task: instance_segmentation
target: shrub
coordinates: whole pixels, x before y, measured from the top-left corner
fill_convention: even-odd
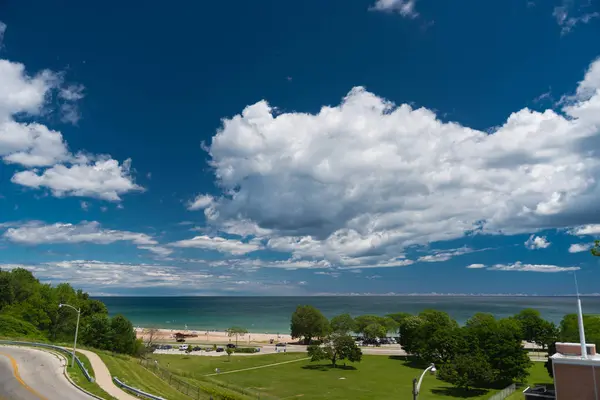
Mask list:
[[[234,353],[256,353],[257,351],[257,349],[255,348],[235,348],[233,349]]]
[[[15,338],[33,338],[37,339],[43,337],[42,333],[33,325],[31,323],[21,320],[9,315],[0,315],[0,336]]]

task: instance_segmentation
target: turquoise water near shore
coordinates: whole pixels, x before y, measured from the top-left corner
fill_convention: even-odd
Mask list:
[[[443,296],[337,296],[332,297],[97,297],[107,305],[110,315],[122,314],[131,320],[135,326],[174,329],[184,329],[187,324],[189,329],[200,330],[224,330],[235,325],[244,327],[251,332],[262,333],[289,333],[290,325],[290,317],[297,305],[309,304],[319,308],[328,318],[343,313],[349,313],[354,316],[366,314],[375,314],[382,315],[394,312],[403,312],[416,313],[429,308],[445,311],[462,325],[470,316],[478,312],[486,312],[501,318],[513,315],[525,308],[534,308],[539,310],[546,319],[558,324],[565,314],[576,313],[576,299],[571,297]],[[600,297],[584,297],[582,301],[585,314],[600,314]]]

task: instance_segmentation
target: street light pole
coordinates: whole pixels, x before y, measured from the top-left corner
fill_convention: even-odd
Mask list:
[[[436,369],[434,364],[432,363],[429,367],[425,369],[421,375],[419,381],[418,379],[418,382],[416,378],[413,379],[413,400],[417,400],[421,385],[424,377],[427,372],[430,371],[435,374]]]
[[[77,312],[77,319],[75,335],[73,348],[72,357],[72,361],[71,366],[73,369],[76,355],[76,348],[78,333],[78,329],[80,317],[80,308],[78,309],[68,304],[61,303],[60,305],[59,303],[59,308],[63,307],[64,306],[71,308]]]

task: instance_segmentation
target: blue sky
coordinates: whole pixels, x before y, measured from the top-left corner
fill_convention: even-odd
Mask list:
[[[234,1],[201,3],[188,1],[149,2],[143,7],[119,3],[21,1],[2,2],[0,13],[0,268],[26,267],[46,282],[68,281],[97,295],[294,295],[362,293],[498,293],[567,294],[573,291],[571,271],[577,271],[583,293],[597,293],[600,265],[587,249],[600,233],[600,4],[598,0],[436,2],[431,0]]]

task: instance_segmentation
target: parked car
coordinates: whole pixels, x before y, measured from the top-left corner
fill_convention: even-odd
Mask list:
[[[287,343],[278,343],[277,342],[276,347],[286,347],[287,345]]]
[[[232,343],[230,343],[226,345],[226,347],[231,348],[236,348],[236,345]]]
[[[193,346],[193,351],[200,351],[203,349],[199,346],[195,346],[194,348]]]
[[[185,339],[183,338],[177,338],[176,341],[179,342],[185,342]]]
[[[189,348],[188,347],[187,345],[182,345],[180,346],[179,347],[179,351],[185,351]]]
[[[170,345],[165,345],[164,344],[163,349],[167,350],[172,349],[172,346]]]
[[[216,350],[216,352],[223,352],[224,350],[224,348],[220,347],[219,346]]]

